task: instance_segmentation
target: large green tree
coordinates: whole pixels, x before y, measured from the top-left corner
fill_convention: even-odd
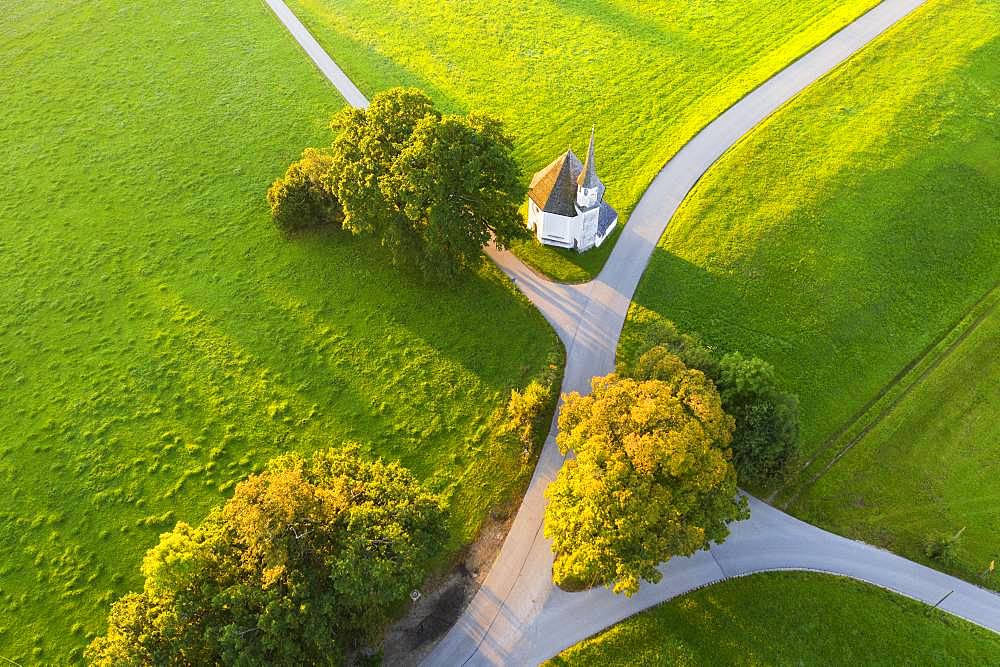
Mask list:
[[[263,474],[253,476],[238,485],[233,498],[196,528],[182,522],[147,553],[141,569],[146,581],[142,592],[127,595],[113,605],[106,634],[91,643],[86,657],[95,664],[337,664],[346,652],[372,639],[423,576],[423,566],[443,535],[440,498],[424,490],[410,474],[398,465],[364,461],[353,448],[318,451],[309,460],[293,454],[274,460]]]
[[[421,269],[434,276],[449,276],[476,266],[482,255],[482,248],[493,239],[502,248],[513,238],[528,236],[518,207],[526,194],[519,178],[519,170],[512,157],[513,141],[504,131],[500,121],[485,115],[474,113],[467,116],[426,117],[419,122],[409,140],[392,167],[392,177],[385,185],[402,203],[404,215],[420,231],[423,242],[417,261]]]
[[[331,148],[330,182],[344,209],[344,228],[356,234],[372,236],[388,249],[396,262],[413,257],[419,252],[419,234],[403,213],[402,202],[388,185],[391,180],[393,165],[409,140],[419,122],[425,118],[441,118],[427,95],[415,89],[394,88],[376,95],[366,109],[346,107],[333,119],[331,126],[336,135]]]
[[[499,247],[506,247],[511,240],[528,235],[518,210],[525,193],[517,164],[512,157],[513,142],[499,120],[477,113],[466,116],[441,116],[427,96],[415,89],[394,88],[375,96],[367,109],[344,109],[331,124],[337,135],[330,152],[329,185],[344,208],[344,227],[354,233],[371,235],[389,250],[394,262],[414,266],[431,279],[447,279],[478,265],[484,245],[493,237]]]
[[[658,320],[646,325],[641,348],[644,352],[632,364],[621,369],[622,374],[639,379],[657,379],[662,373],[656,368],[662,358],[677,356],[689,368],[700,370],[717,384],[721,372],[718,359],[714,351],[709,347],[696,335],[680,331],[671,320]],[[672,362],[667,360],[664,373],[671,373],[673,368]]]
[[[721,360],[697,336],[680,333],[672,322],[662,321],[647,333],[647,340],[653,345],[632,363],[622,369],[623,374],[639,380],[669,379],[676,371],[676,359],[680,358],[687,366],[701,370],[713,380],[720,393],[724,411],[735,418],[736,427],[731,445],[734,463],[741,483],[764,485],[771,483],[798,450],[800,417],[797,396],[781,390],[773,366],[758,357],[747,358],[736,352],[724,355]]]
[[[592,395],[568,394],[560,415],[558,443],[563,453],[573,452],[546,493],[545,535],[552,540],[555,557],[553,575],[555,583],[570,589],[609,584],[615,591],[631,595],[637,591],[641,580],[656,582],[662,577],[656,566],[676,555],[688,555],[728,536],[727,522],[748,517],[745,500],[737,496],[736,476],[729,449],[734,420],[723,412],[719,395],[711,381],[700,371],[689,369],[674,355],[674,373],[657,380],[640,381],[611,375],[594,379]]]

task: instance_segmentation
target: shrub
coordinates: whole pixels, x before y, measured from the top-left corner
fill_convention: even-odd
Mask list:
[[[288,232],[325,225],[341,226],[343,215],[340,206],[329,185],[328,172],[332,158],[326,153],[311,148],[305,150],[301,159],[291,164],[283,177],[276,180],[267,191],[267,198],[274,224],[283,231]]]
[[[508,428],[517,435],[524,447],[526,452],[530,452],[533,447],[537,431],[545,426],[540,422],[544,416],[551,392],[536,380],[532,380],[522,393],[516,389],[511,391],[511,395],[507,406]]]
[[[925,555],[930,559],[945,564],[953,564],[956,559],[957,551],[963,533],[965,529],[964,527],[954,534],[940,533],[935,533],[930,535],[925,538],[924,549]]]
[[[724,409],[736,419],[736,429],[732,444],[735,464],[742,480],[764,484],[773,477],[797,451],[799,442],[799,414],[797,397],[780,391],[773,367],[759,358],[744,358],[739,352],[724,355],[720,363],[719,387]]]

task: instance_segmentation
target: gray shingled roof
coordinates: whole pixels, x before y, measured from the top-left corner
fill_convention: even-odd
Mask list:
[[[576,216],[575,204],[577,189],[577,180],[583,171],[583,166],[578,157],[569,149],[542,170],[535,174],[530,185],[528,195],[543,211],[565,216]]]
[[[597,235],[601,237],[605,236],[609,227],[613,225],[618,220],[618,215],[614,208],[605,202],[602,201],[600,207],[598,222]]]

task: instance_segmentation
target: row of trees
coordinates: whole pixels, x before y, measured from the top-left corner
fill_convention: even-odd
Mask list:
[[[142,571],[145,581],[142,592],[127,594],[112,606],[106,634],[95,639],[87,649],[87,660],[98,665],[143,664],[339,664],[347,653],[377,638],[384,625],[422,579],[425,565],[444,536],[442,499],[424,489],[410,473],[398,465],[364,461],[353,447],[316,452],[310,459],[288,454],[271,462],[264,473],[252,476],[237,486],[233,497],[196,527],[181,522],[144,556]]]
[[[375,96],[367,109],[346,108],[335,117],[331,126],[337,134],[330,149],[308,149],[267,192],[274,223],[286,231],[321,225],[339,225],[352,233],[374,238],[389,251],[393,263],[415,267],[431,280],[446,280],[479,265],[483,248],[492,238],[501,249],[515,239],[528,237],[518,208],[525,195],[518,167],[512,156],[513,142],[500,121],[484,114],[442,115],[425,94],[415,89],[394,88]]]

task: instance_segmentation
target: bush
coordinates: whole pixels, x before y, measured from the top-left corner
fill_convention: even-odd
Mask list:
[[[924,549],[925,555],[930,559],[945,564],[952,564],[955,562],[960,541],[965,529],[964,527],[954,534],[938,533],[930,535],[925,539]]]
[[[311,227],[330,225],[340,226],[343,219],[341,208],[329,185],[328,173],[331,161],[329,155],[315,149],[306,149],[301,159],[291,164],[283,177],[276,180],[267,191],[267,198],[274,224],[285,233]]]
[[[767,483],[797,451],[799,442],[799,414],[797,397],[779,390],[773,367],[757,357],[747,359],[737,352],[725,355],[720,362],[720,375],[718,383],[724,408],[736,421],[736,429],[732,444],[736,468],[743,480],[756,483]]]
[[[545,427],[540,423],[545,414],[551,392],[536,380],[532,380],[523,392],[513,389],[507,406],[508,428],[517,435],[523,445],[526,452],[530,452],[533,447],[538,430]]]
[[[87,660],[98,665],[137,664],[336,664],[351,651],[372,640],[423,577],[423,566],[443,536],[442,501],[422,488],[408,471],[395,464],[362,461],[354,448],[318,451],[308,460],[293,454],[272,461],[265,472],[240,483],[231,499],[196,528],[181,522],[145,555],[142,568],[145,581],[142,593],[129,593],[111,607],[106,634],[95,639],[87,649]]]

